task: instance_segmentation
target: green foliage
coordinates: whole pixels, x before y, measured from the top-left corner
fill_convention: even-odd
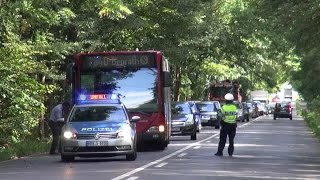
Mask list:
[[[0,104],[1,108],[0,119],[0,146],[20,141],[30,134],[32,134],[43,116],[48,117],[51,109],[54,105],[68,96],[64,82],[66,65],[71,62],[70,57],[79,52],[126,50],[161,50],[171,63],[172,75],[174,83],[173,92],[175,100],[179,99],[189,99],[198,100],[205,97],[205,90],[213,80],[238,79],[242,85],[243,94],[249,89],[267,89],[274,92],[281,83],[291,81],[305,99],[310,100],[319,97],[318,77],[319,71],[319,65],[317,52],[320,48],[317,41],[320,39],[318,18],[319,14],[319,0],[303,2],[298,0],[284,1],[233,0],[229,1],[219,0],[215,1],[201,0],[141,0],[137,1],[127,0],[54,0],[50,1],[34,0],[23,0],[19,1],[7,1],[0,6],[0,81]]]
[[[313,132],[318,138],[320,141],[320,122],[319,118],[320,114],[319,107],[320,109],[320,99],[318,98],[316,98],[308,103],[308,109],[303,112],[302,114],[308,125],[312,130]]]
[[[0,161],[5,160],[14,159],[12,158],[17,158],[30,155],[37,153],[44,153],[48,152],[51,143],[50,143],[47,141],[28,140],[24,140],[24,141],[18,143],[14,143],[10,145],[12,146],[5,148],[0,148]]]

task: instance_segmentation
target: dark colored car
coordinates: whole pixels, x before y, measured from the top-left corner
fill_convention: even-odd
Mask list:
[[[274,115],[274,120],[276,120],[276,118],[290,118],[288,119],[292,120],[292,111],[291,102],[280,102],[282,103],[277,103],[275,104]]]
[[[191,107],[190,107],[189,103],[185,102],[176,102],[172,104],[171,115],[172,122],[171,123],[171,135],[174,136],[186,136],[190,135],[191,136],[191,140],[196,140],[197,136],[196,137],[197,133],[196,118],[192,111]]]
[[[245,119],[244,116],[244,108],[242,103],[238,101],[234,101],[234,103],[237,107],[237,121],[242,121],[243,123]]]
[[[204,101],[200,102],[197,102],[196,105],[200,111],[201,122],[202,126],[214,126],[216,130],[220,128],[220,122],[222,119],[222,114],[221,109],[218,108],[216,104],[212,101]]]
[[[243,121],[246,121],[244,120],[249,121],[251,116],[251,115],[249,111],[249,108],[246,102],[242,102],[243,110],[243,114],[244,118]]]
[[[199,102],[197,101],[187,101],[187,104],[188,102],[190,106],[194,115],[195,115],[196,120],[197,132],[201,132],[200,131],[202,127],[201,122],[200,112],[197,106],[196,107],[196,102]]]

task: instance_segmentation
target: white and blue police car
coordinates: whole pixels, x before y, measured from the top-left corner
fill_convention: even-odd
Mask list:
[[[118,99],[111,99],[112,95],[102,94],[97,95],[82,95],[79,100],[72,108],[61,132],[61,161],[66,162],[73,161],[77,157],[92,157],[111,156],[126,155],[126,160],[133,161],[137,158],[137,150],[136,146],[137,138],[135,126],[135,123],[140,120],[140,116],[134,116],[130,119],[125,107]]]

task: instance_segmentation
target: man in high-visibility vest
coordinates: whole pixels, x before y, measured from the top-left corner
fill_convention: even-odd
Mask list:
[[[229,139],[229,143],[228,152],[229,156],[232,156],[234,151],[234,140],[236,133],[237,124],[236,120],[237,114],[237,106],[233,103],[234,97],[231,93],[225,94],[226,104],[222,107],[223,119],[221,122],[220,139],[217,153],[214,155],[219,156],[223,156],[223,149],[224,149],[227,137],[227,135]]]

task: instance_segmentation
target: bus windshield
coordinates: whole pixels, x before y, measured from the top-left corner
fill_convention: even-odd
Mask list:
[[[230,91],[231,87],[225,87],[227,86],[219,87],[212,86],[210,89],[210,94],[214,97],[224,97],[225,94],[230,93]]]
[[[121,69],[105,69],[93,71],[82,71],[80,79],[80,88],[82,94],[117,94],[121,101],[127,108],[128,110],[141,111],[147,113],[152,113],[158,111],[157,100],[157,68],[127,68]]]

